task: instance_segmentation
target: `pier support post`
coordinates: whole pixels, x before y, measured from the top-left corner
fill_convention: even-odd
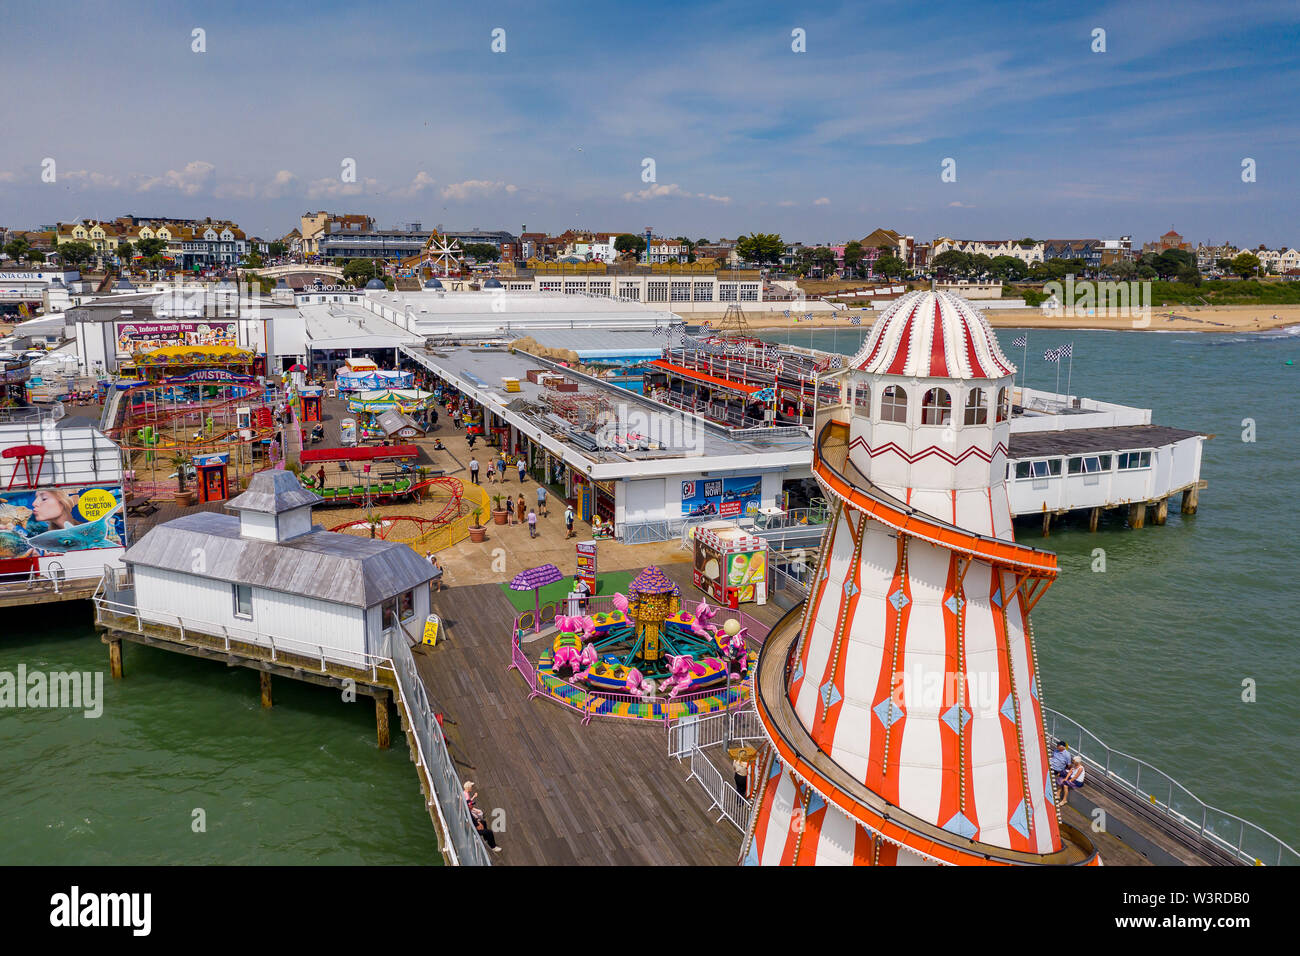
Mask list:
[[[1146,507],[1146,502],[1136,502],[1129,505],[1128,516],[1128,520],[1129,526],[1133,529],[1143,529],[1145,521]]]
[[[1098,527],[1101,511],[1101,507],[1095,507],[1090,510],[1089,525],[1089,531],[1095,533]]]
[[[375,693],[375,699],[378,747],[382,750],[390,749],[390,738],[388,694],[384,692]]]
[[[1051,512],[1044,510],[1043,514],[1042,535],[1044,537],[1050,536]]]
[[[109,649],[110,665],[110,674],[113,679],[121,679],[123,676],[123,664],[122,643],[120,639],[111,639],[107,641]]]
[[[264,671],[260,671],[260,686],[261,706],[264,708],[271,708],[273,703],[272,698],[272,686],[271,673]]]
[[[1180,511],[1183,514],[1196,514],[1198,505],[1198,487],[1194,485],[1183,491],[1182,495]]]
[[[1156,513],[1154,519],[1154,523],[1158,526],[1162,526],[1166,523],[1168,511],[1168,497],[1164,497],[1157,502]]]

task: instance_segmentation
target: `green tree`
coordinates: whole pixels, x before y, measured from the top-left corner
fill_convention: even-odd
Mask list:
[[[120,262],[124,265],[129,266],[136,251],[132,243],[128,241],[121,241],[116,248],[116,254]]]
[[[64,263],[74,266],[82,265],[91,260],[95,254],[93,247],[87,242],[80,241],[76,242],[61,243],[56,247]]]
[[[268,244],[268,254],[274,258],[279,258],[284,256],[288,249],[287,245],[280,241],[274,241]]]
[[[496,261],[500,260],[500,249],[489,243],[468,243],[462,249],[463,255],[474,258],[478,262]]]
[[[46,257],[44,252],[37,250],[30,250],[27,254],[27,259],[38,266],[45,261]]]
[[[1028,273],[1028,268],[1022,260],[1016,257],[1007,255],[1001,255],[991,258],[988,271],[996,278],[1006,281],[1012,281],[1023,279]]]
[[[1125,281],[1129,281],[1136,277],[1138,269],[1137,265],[1133,261],[1126,259],[1119,259],[1114,261],[1107,267],[1107,271],[1118,280]]]
[[[166,241],[155,238],[141,238],[136,244],[136,251],[147,259],[153,259],[161,255],[166,247]]]
[[[991,268],[992,259],[984,253],[976,253],[971,256],[970,261],[970,271],[977,276],[982,276],[988,273]]]
[[[24,238],[19,237],[9,242],[2,248],[5,255],[16,262],[21,262],[27,255],[30,248],[29,242]]]
[[[736,245],[737,254],[743,259],[760,265],[778,262],[785,250],[785,244],[779,234],[770,234],[754,233],[739,238]]]
[[[879,256],[872,265],[874,272],[887,278],[903,276],[908,270],[905,262],[900,258],[891,254]],[[957,254],[964,255],[962,252]]]
[[[932,264],[934,269],[939,273],[955,275],[965,275],[971,271],[971,256],[967,253],[957,250],[948,250],[935,257]],[[875,270],[880,271],[879,259]]]
[[[1260,259],[1251,252],[1242,252],[1233,258],[1231,264],[1232,271],[1244,279],[1249,278],[1259,269]]]
[[[846,268],[852,275],[857,276],[860,270],[861,264],[865,254],[861,242],[854,240],[846,244],[844,252],[844,263]]]
[[[644,252],[646,245],[645,237],[632,234],[620,234],[615,238],[614,245],[615,249],[620,255],[630,253],[635,253],[638,257]]]
[[[1232,272],[1232,260],[1227,258],[1216,258],[1215,265],[1217,269],[1223,272]]]

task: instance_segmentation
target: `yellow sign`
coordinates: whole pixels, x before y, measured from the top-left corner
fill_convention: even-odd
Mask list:
[[[96,521],[114,509],[118,503],[116,497],[109,491],[103,489],[92,488],[81,493],[77,502],[77,509],[87,522]]]
[[[440,620],[436,615],[429,615],[426,619],[422,640],[422,644],[430,646],[435,646],[439,634]]]

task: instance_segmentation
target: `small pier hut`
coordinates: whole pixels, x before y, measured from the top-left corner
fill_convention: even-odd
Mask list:
[[[311,509],[320,499],[286,471],[264,471],[253,476],[247,491],[226,505],[238,516],[207,512],[192,513],[149,530],[122,558],[134,576],[134,611],[140,619],[215,635],[229,634],[243,642],[354,666],[364,666],[369,656],[387,656],[388,641],[416,635],[429,612],[429,587],[434,569],[406,545],[327,531],[312,524]]]

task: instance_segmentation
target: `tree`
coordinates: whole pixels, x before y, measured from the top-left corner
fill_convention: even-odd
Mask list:
[[[349,259],[343,266],[343,278],[355,285],[363,284],[374,278],[382,277],[382,271],[375,261],[368,259]]]
[[[116,248],[116,254],[120,262],[126,265],[129,265],[135,253],[135,249],[132,243],[128,241],[121,241]]]
[[[1007,281],[1013,281],[1024,278],[1028,273],[1028,268],[1022,260],[1016,257],[1007,255],[1001,255],[991,258],[988,271],[995,277]]]
[[[778,262],[785,250],[785,244],[779,234],[770,234],[755,233],[738,238],[736,248],[737,254],[744,260],[762,265]]]
[[[861,242],[854,240],[846,244],[844,252],[844,263],[847,270],[854,276],[858,275],[863,258],[865,254]]]
[[[1158,274],[1152,266],[1146,264],[1142,264],[1138,266],[1137,274],[1139,279],[1145,280],[1149,280],[1157,278]]]
[[[615,239],[614,246],[616,251],[621,254],[633,253],[639,256],[644,252],[646,245],[645,237],[632,234],[620,234]]]
[[[1242,252],[1233,258],[1231,264],[1232,271],[1243,279],[1249,278],[1259,269],[1260,259],[1251,252]]]
[[[898,256],[887,254],[877,258],[873,264],[873,271],[888,278],[893,277],[901,277],[908,271],[906,264]],[[962,252],[957,254],[964,255]]]
[[[981,276],[986,275],[990,271],[992,259],[984,253],[976,253],[971,256],[970,261],[970,270],[977,276]]]
[[[24,238],[19,237],[6,244],[3,248],[4,254],[16,262],[20,262],[27,256],[30,245],[28,241]]]
[[[274,241],[268,244],[268,254],[274,258],[279,258],[284,256],[288,250],[287,245],[280,241]]]
[[[812,250],[812,262],[821,269],[821,273],[823,277],[835,270],[837,263],[837,258],[833,250],[827,247],[819,247]]]
[[[477,262],[496,261],[500,259],[500,249],[489,243],[469,243],[462,247],[463,256],[474,258]]]
[[[84,264],[92,259],[95,253],[93,247],[87,242],[75,242],[61,243],[56,247],[65,264],[73,266]]]
[[[1137,265],[1133,261],[1126,259],[1119,259],[1112,262],[1107,268],[1111,275],[1122,281],[1126,281],[1131,280],[1136,277],[1138,269]]]
[[[27,259],[32,263],[39,265],[45,262],[46,257],[44,253],[38,250],[32,250],[27,253]]]
[[[1215,262],[1216,268],[1222,272],[1232,272],[1232,260],[1227,258],[1217,258]]]
[[[251,250],[245,257],[244,261],[244,265],[249,268],[261,268],[263,264],[261,257],[255,250]]]
[[[695,241],[695,246],[706,246],[710,244],[708,239],[704,238],[700,238]]]
[[[136,249],[141,255],[147,259],[153,259],[161,255],[166,246],[165,241],[157,238],[141,238],[136,244]]]
[[[937,272],[945,274],[966,275],[971,269],[971,256],[967,253],[957,250],[947,250],[934,258],[932,265]],[[880,271],[880,259],[876,265],[876,271]]]

